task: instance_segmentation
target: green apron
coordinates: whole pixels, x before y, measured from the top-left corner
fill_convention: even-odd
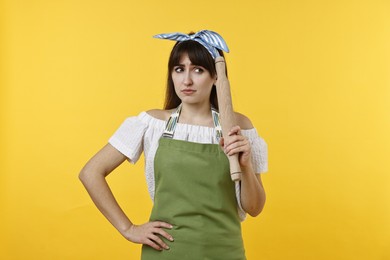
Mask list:
[[[162,238],[171,249],[159,251],[145,245],[142,248],[142,260],[183,260],[187,259],[200,260],[241,260],[246,259],[243,244],[240,221],[238,216],[234,182],[231,182],[228,159],[218,144],[204,144],[171,139],[165,134],[159,141],[159,146],[156,153],[154,162],[155,182],[155,191],[154,204],[151,215],[150,221],[162,221],[172,224],[174,228],[165,230],[174,237],[174,243]],[[177,117],[181,111],[179,106]]]

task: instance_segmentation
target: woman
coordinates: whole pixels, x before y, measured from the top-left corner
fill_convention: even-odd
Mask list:
[[[229,134],[233,137],[231,142],[225,144],[220,135],[218,108],[215,85],[218,81],[215,60],[218,56],[223,56],[222,50],[228,51],[226,44],[220,35],[211,31],[204,30],[189,35],[177,33],[157,35],[156,38],[176,40],[168,62],[168,79],[166,95],[165,109],[161,110],[156,109],[141,113],[137,116],[126,119],[109,141],[84,167],[79,176],[97,207],[119,232],[131,242],[143,244],[141,259],[245,259],[240,223],[247,213],[256,217],[261,211],[265,202],[265,194],[259,173],[267,171],[267,146],[263,139],[259,137],[250,120],[242,114],[236,113],[238,125],[232,128]],[[149,193],[154,203],[149,222],[141,225],[134,225],[128,218],[117,203],[106,181],[105,177],[126,160],[135,163],[143,151],[145,153],[146,175]],[[227,155],[238,154],[242,173],[241,182],[231,182]],[[219,57],[218,61],[225,61]]]

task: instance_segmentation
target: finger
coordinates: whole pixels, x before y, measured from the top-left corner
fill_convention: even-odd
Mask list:
[[[226,147],[225,151],[227,154],[231,154],[229,153],[233,150],[237,150],[238,148],[243,149],[241,148],[245,146],[245,142],[243,141],[237,141],[239,142],[235,142],[231,144],[227,147]]]
[[[221,137],[219,143],[219,144],[223,149],[224,145],[224,139],[225,138]]]
[[[237,153],[250,154],[251,152],[251,146],[247,142],[243,144],[243,145],[235,147],[235,148],[230,149],[227,153],[228,155],[232,155]]]
[[[242,140],[246,138],[245,136],[238,134],[232,134],[231,136],[230,134],[229,140],[230,142],[228,143],[230,143],[234,142],[238,140]]]
[[[231,149],[232,147],[236,147],[237,144],[241,142],[241,143],[246,141],[246,138],[245,137],[240,135],[236,135],[236,136],[231,137],[231,139],[229,143],[224,144],[225,150]]]
[[[226,154],[231,155],[232,152],[235,153],[237,152],[237,149],[239,149],[239,152],[249,152],[251,148],[250,144],[249,144],[248,140],[244,139],[245,140],[235,142],[228,146],[225,151]]]
[[[156,221],[152,223],[153,225],[153,227],[162,228],[160,227],[165,228],[171,229],[174,227],[170,224],[165,222],[160,221]]]
[[[247,151],[242,147],[239,147],[235,148],[229,151],[229,152],[226,154],[230,156],[238,153],[244,153]]]
[[[153,233],[159,234],[160,235],[171,241],[174,241],[174,238],[168,233],[162,229],[161,228],[157,228],[153,230]]]
[[[241,134],[241,130],[240,126],[233,126],[230,130],[228,134],[229,136],[234,135],[239,135]]]
[[[151,235],[150,238],[152,240],[156,243],[161,247],[168,250],[169,248],[169,246],[160,238],[156,235]]]
[[[149,246],[155,249],[160,251],[164,249],[158,245],[153,241],[149,239],[144,243],[144,244]]]
[[[242,128],[238,125],[234,125],[233,127],[232,125],[231,131],[236,131],[241,129]]]

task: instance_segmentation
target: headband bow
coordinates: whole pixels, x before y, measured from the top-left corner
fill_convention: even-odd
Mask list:
[[[220,56],[217,50],[218,49],[222,50],[226,52],[229,52],[228,46],[222,37],[218,33],[208,30],[202,30],[194,34],[190,35],[182,33],[172,33],[160,34],[153,36],[155,38],[172,40],[181,42],[191,40],[196,41],[206,48],[214,59],[219,56]]]

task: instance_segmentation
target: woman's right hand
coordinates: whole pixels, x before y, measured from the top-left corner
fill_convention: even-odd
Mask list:
[[[148,245],[157,250],[169,249],[169,246],[158,236],[160,235],[164,237],[170,241],[174,241],[173,237],[162,228],[171,229],[172,225],[165,222],[157,221],[153,222],[149,222],[142,225],[133,225],[123,233],[123,236],[130,241],[136,243]]]

